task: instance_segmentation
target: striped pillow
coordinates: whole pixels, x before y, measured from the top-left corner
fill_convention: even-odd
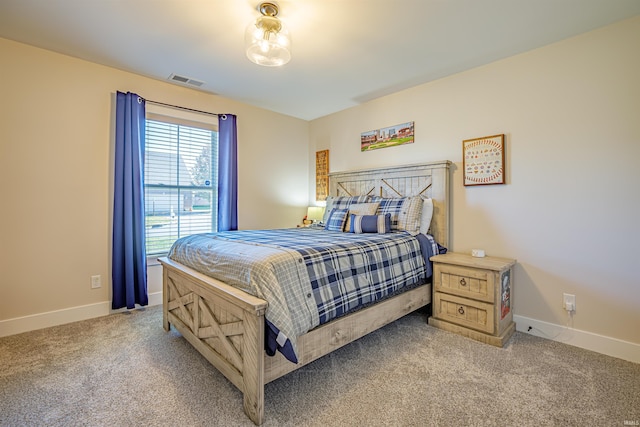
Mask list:
[[[372,215],[376,214],[379,204],[380,203],[354,203],[348,206],[349,211],[349,215],[348,215],[345,227],[345,231],[349,232],[351,225],[351,215]]]
[[[355,215],[351,214],[351,221],[350,232],[358,234],[365,233],[374,233],[383,234],[391,231],[390,214],[380,215]]]

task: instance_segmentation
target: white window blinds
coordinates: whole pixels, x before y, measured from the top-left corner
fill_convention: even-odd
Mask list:
[[[166,253],[176,239],[192,234],[217,231],[217,187],[218,135],[217,128],[212,124],[186,120],[182,118],[151,113],[148,108],[146,124],[145,161],[145,215],[147,255],[157,255]]]

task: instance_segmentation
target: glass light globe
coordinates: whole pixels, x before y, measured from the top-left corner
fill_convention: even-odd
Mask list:
[[[281,66],[289,62],[291,58],[291,38],[287,29],[282,26],[280,21],[274,17],[263,16],[254,23],[249,24],[245,32],[245,40],[246,54],[249,60],[259,65],[268,66]]]

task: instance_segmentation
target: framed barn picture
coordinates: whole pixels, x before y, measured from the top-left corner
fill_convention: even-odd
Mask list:
[[[410,144],[414,142],[414,122],[408,122],[396,125],[361,133],[361,152],[368,151],[377,149],[402,145],[406,144]]]
[[[505,184],[505,166],[504,143],[504,134],[490,136],[466,140],[463,141],[463,173],[465,186],[500,184]]]

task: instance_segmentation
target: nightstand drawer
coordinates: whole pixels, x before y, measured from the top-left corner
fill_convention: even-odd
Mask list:
[[[434,317],[462,326],[484,332],[489,334],[493,334],[495,329],[494,322],[494,307],[493,305],[448,294],[437,292],[434,295]]]
[[[495,288],[493,272],[483,269],[470,268],[444,264],[436,264],[434,268],[435,275],[434,290],[490,303],[494,303]]]

